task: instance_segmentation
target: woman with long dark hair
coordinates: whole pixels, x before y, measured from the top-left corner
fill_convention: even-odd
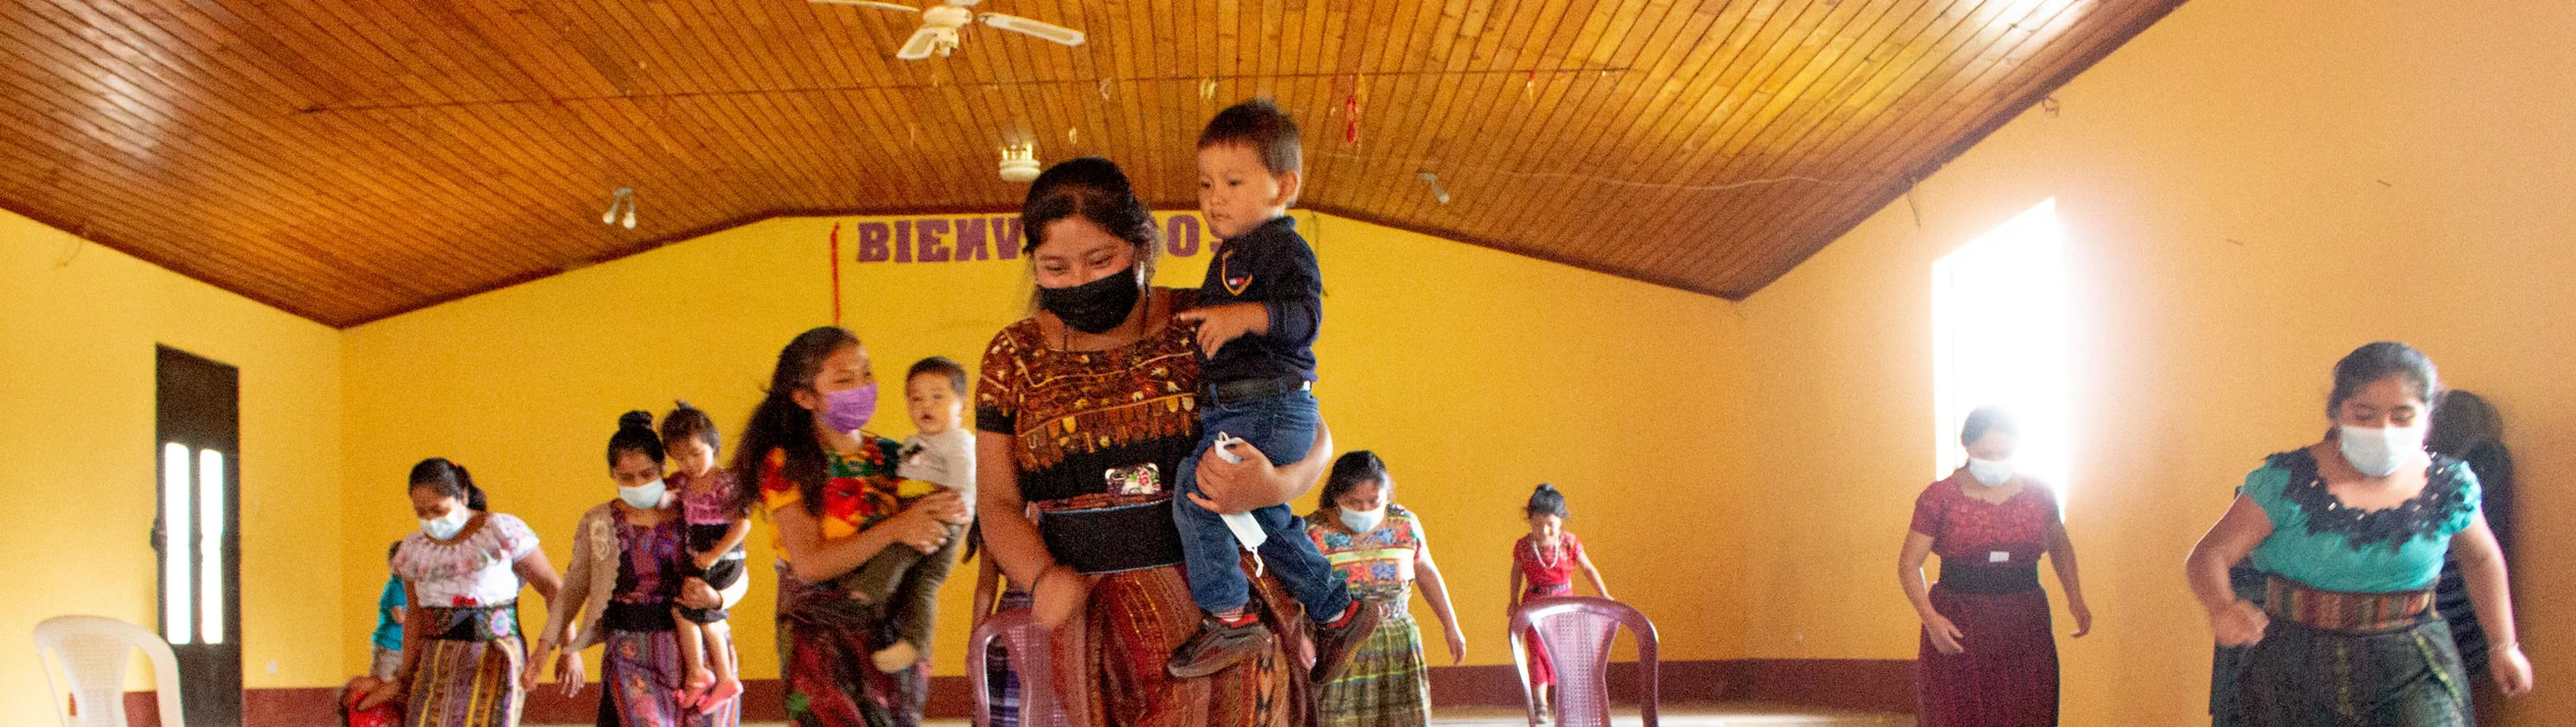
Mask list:
[[[804,727],[876,727],[918,724],[928,677],[919,663],[891,672],[876,669],[870,656],[893,645],[886,599],[867,599],[841,580],[890,547],[934,553],[950,538],[950,526],[967,524],[970,515],[961,496],[947,490],[908,500],[898,497],[900,444],[864,430],[876,407],[876,380],[867,351],[855,335],[839,327],[820,327],[801,333],[779,353],[766,394],[745,428],[732,465],[740,487],[740,509],[767,513],[774,522],[778,554],[777,643],[789,717]]]
[[[2232,508],[2199,542],[2188,559],[2189,585],[2206,610],[2220,646],[2249,645],[2236,681],[2238,723],[2255,727],[2321,725],[2467,725],[2472,720],[2464,665],[2445,621],[2435,612],[2432,589],[2446,557],[2456,557],[2467,581],[2468,595],[2491,642],[2485,666],[2507,697],[2530,689],[2532,667],[2517,645],[2504,561],[2481,507],[2479,479],[2460,461],[2427,453],[2425,431],[2440,389],[2434,366],[2421,352],[2400,342],[2377,342],[2358,348],[2336,364],[2326,412],[2334,427],[2323,441],[2271,456],[2247,477]],[[2227,569],[2248,555],[2268,579],[2262,605],[2240,598],[2229,588]]]
[[[358,704],[360,712],[392,700],[406,703],[406,723],[413,727],[513,727],[525,702],[522,676],[528,657],[515,603],[523,583],[552,602],[561,583],[533,533],[518,517],[488,511],[486,497],[465,468],[440,457],[419,462],[410,472],[408,492],[421,529],[405,537],[392,558],[391,568],[406,582],[407,603],[402,668]]]
[[[1193,327],[1173,317],[1193,304],[1194,292],[1150,287],[1159,237],[1152,217],[1120,170],[1106,159],[1086,158],[1059,163],[1035,180],[1023,208],[1026,249],[1037,287],[1038,312],[999,331],[984,353],[976,407],[980,513],[987,552],[1014,581],[1032,584],[1035,616],[1057,634],[1057,694],[1078,723],[1145,727],[1286,725],[1311,719],[1306,673],[1285,652],[1307,620],[1273,577],[1255,577],[1251,608],[1262,610],[1275,638],[1254,656],[1207,677],[1177,678],[1165,671],[1170,655],[1202,625],[1182,571],[1183,551],[1172,517],[1174,472],[1199,441],[1199,365]],[[1311,455],[1280,469],[1251,447],[1238,448],[1242,463],[1200,457],[1195,501],[1217,512],[1243,512],[1292,500],[1318,481],[1331,454],[1329,431],[1320,428]]]
[[[1393,502],[1395,487],[1384,462],[1372,451],[1347,452],[1336,461],[1319,497],[1321,506],[1306,518],[1306,532],[1364,607],[1379,610],[1373,629],[1358,639],[1344,673],[1318,686],[1318,723],[1327,727],[1419,727],[1428,723],[1431,708],[1428,666],[1420,631],[1407,609],[1416,582],[1442,625],[1452,666],[1463,660],[1465,639],[1417,514]]]

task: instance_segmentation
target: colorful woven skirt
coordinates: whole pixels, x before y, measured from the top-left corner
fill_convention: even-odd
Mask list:
[[[686,681],[676,631],[608,631],[605,636],[600,680],[603,686],[600,724],[630,727],[660,727],[680,724],[687,727],[733,727],[740,724],[740,699],[729,700],[727,705],[711,713],[702,713],[696,708],[681,708],[677,702]]]
[[[1324,727],[1423,727],[1429,718],[1429,679],[1419,629],[1410,615],[1399,610],[1386,609],[1374,630],[1357,645],[1344,675],[1318,688],[1318,724]],[[1382,607],[1383,602],[1373,602],[1366,607]]]
[[[2254,727],[2429,727],[2473,724],[2465,671],[2447,623],[2430,611],[2430,593],[2356,594],[2315,591],[2275,577],[2265,608],[2274,616],[2262,639],[2247,650],[2237,684],[2238,724]]]
[[[892,674],[875,670],[870,655],[890,643],[892,635],[875,608],[853,599],[835,583],[809,584],[795,577],[783,561],[778,566],[780,584],[776,627],[786,712],[799,727],[905,727],[919,724],[928,682],[924,667],[916,665]]]
[[[1092,584],[1080,627],[1055,632],[1053,674],[1064,707],[1075,723],[1133,727],[1285,727],[1311,723],[1309,681],[1279,646],[1211,676],[1192,679],[1172,678],[1165,669],[1171,655],[1202,627],[1201,612],[1193,602],[1181,566],[1173,565],[1105,574]],[[1273,575],[1253,579],[1255,597],[1249,604],[1267,625],[1290,624],[1279,644],[1293,638],[1307,619]]]
[[[1918,650],[1918,724],[1922,727],[2052,727],[2059,722],[2059,665],[2052,632],[2052,617],[2045,590],[2033,589],[2008,593],[1958,593],[1936,584],[1929,593],[1932,607],[1962,631],[1963,654],[1941,654],[1926,632],[1920,635]]]
[[[421,650],[406,703],[406,724],[410,727],[516,727],[525,701],[520,681],[528,657],[514,617],[514,603],[480,608],[423,608],[442,637],[422,639],[415,646]]]

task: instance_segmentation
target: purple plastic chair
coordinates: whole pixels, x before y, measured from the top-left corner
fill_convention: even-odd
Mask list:
[[[1611,723],[1607,677],[1610,650],[1617,631],[1624,625],[1636,641],[1642,678],[1642,723],[1647,727],[1658,725],[1659,679],[1656,630],[1650,620],[1635,608],[1614,600],[1595,597],[1566,596],[1534,598],[1516,607],[1510,615],[1510,639],[1515,662],[1524,691],[1529,723],[1533,727],[1540,723],[1537,688],[1531,683],[1530,654],[1524,637],[1534,629],[1555,673],[1558,690],[1556,705],[1558,727],[1605,727]]]
[[[992,718],[991,694],[988,684],[989,648],[998,641],[1004,646],[1011,672],[1017,677],[1020,690],[1018,724],[1022,727],[1057,727],[1073,724],[1057,697],[1048,664],[1051,650],[1047,632],[1036,625],[1028,611],[1016,610],[997,613],[987,618],[970,636],[966,669],[975,704],[973,723],[976,727],[990,727]]]

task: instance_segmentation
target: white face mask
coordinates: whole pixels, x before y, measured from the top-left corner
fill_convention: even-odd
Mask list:
[[[1374,531],[1383,520],[1386,510],[1382,507],[1377,509],[1366,511],[1340,510],[1339,520],[1354,534],[1364,534]]]
[[[656,509],[661,505],[666,489],[664,481],[659,479],[636,487],[618,487],[619,498],[633,508],[647,510]]]
[[[2424,427],[2359,427],[2347,425],[2340,427],[2337,439],[2340,451],[2349,464],[2364,474],[2373,477],[2384,477],[2394,473],[2404,465],[2412,455],[2423,450],[2425,431]]]
[[[460,504],[450,508],[446,514],[436,518],[420,520],[422,531],[435,539],[446,540],[452,538],[458,534],[471,518],[472,510]]]
[[[2002,485],[2014,475],[2014,466],[2010,460],[1987,460],[1970,457],[1967,465],[1970,475],[1979,482],[1989,487]]]

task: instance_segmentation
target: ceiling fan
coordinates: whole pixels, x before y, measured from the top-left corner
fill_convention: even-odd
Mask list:
[[[945,57],[959,46],[959,29],[980,18],[985,25],[1069,46],[1080,46],[1085,40],[1085,35],[1079,31],[1029,19],[995,13],[978,14],[970,10],[981,0],[944,0],[944,4],[923,8],[866,0],[809,0],[817,4],[847,5],[892,10],[922,15],[923,25],[907,40],[896,57],[905,60],[922,60],[934,54]]]

